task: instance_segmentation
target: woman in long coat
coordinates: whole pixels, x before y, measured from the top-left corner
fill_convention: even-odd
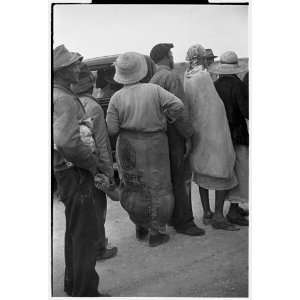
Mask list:
[[[170,177],[170,168],[168,142],[166,134],[167,118],[176,119],[183,113],[183,103],[175,96],[157,85],[139,82],[147,75],[148,68],[145,57],[139,53],[129,52],[119,56],[115,63],[116,71],[114,80],[125,86],[111,97],[107,113],[107,123],[109,135],[118,135],[116,150],[118,166],[121,182],[121,204],[128,213],[131,219],[136,225],[136,235],[139,240],[146,239],[149,230],[149,246],[157,246],[169,240],[169,236],[163,232],[172,214],[174,202]]]
[[[235,158],[235,154],[231,139],[230,131],[223,102],[220,98],[214,86],[211,76],[204,68],[204,64],[206,57],[205,49],[201,45],[197,44],[189,48],[186,59],[189,63],[189,67],[185,74],[184,81],[184,87],[187,100],[190,106],[191,119],[194,130],[192,151],[190,155],[190,160],[193,173],[193,180],[199,186],[199,190],[204,213],[203,218],[203,223],[212,225],[215,229],[232,230],[238,230],[239,228],[227,221],[223,214],[223,209],[226,193],[226,191],[231,189],[238,184],[234,171]],[[209,190],[215,190],[215,210],[214,215],[211,211],[209,201]]]

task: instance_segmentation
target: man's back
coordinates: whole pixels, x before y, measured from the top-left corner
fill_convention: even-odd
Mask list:
[[[188,104],[185,97],[183,85],[178,74],[173,71],[168,67],[160,64],[157,68],[157,71],[152,78],[150,82],[159,85],[182,100],[184,106],[184,110],[183,117],[177,120],[175,124],[176,129],[180,135],[185,138],[189,138],[193,135],[193,130],[189,118],[190,112]]]

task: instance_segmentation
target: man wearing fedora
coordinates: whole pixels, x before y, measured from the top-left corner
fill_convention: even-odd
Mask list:
[[[66,226],[65,237],[65,267],[64,290],[68,295],[76,297],[88,297],[103,296],[98,290],[99,277],[95,269],[96,259],[96,242],[98,238],[98,232],[95,202],[93,190],[94,182],[94,177],[98,172],[99,161],[97,157],[88,146],[84,144],[80,137],[80,129],[79,124],[85,115],[85,111],[80,101],[70,88],[72,83],[77,83],[79,79],[80,67],[81,61],[83,57],[78,53],[68,51],[64,45],[60,45],[53,50],[53,75],[54,79],[53,90],[53,139],[54,143],[53,160],[54,173],[57,181],[60,199],[65,205]]]
[[[214,61],[217,56],[215,56],[212,50],[213,49],[208,49],[210,48],[206,49],[205,50],[205,66],[206,68],[213,63],[214,63]]]
[[[205,69],[209,68],[210,65],[214,63],[215,59],[218,56],[215,56],[212,50],[213,49],[207,48],[209,49],[205,49],[205,53],[204,66]],[[217,75],[212,73],[210,74],[213,81],[216,81],[217,79]]]
[[[175,46],[170,43],[162,43],[154,46],[150,52],[150,56],[157,65],[157,70],[150,82],[159,85],[179,98],[184,104],[184,113],[182,117],[178,119],[172,124],[168,123],[167,131],[170,155],[171,175],[175,200],[175,207],[170,225],[174,226],[175,230],[180,233],[192,236],[199,236],[205,233],[203,229],[197,227],[194,222],[191,200],[191,172],[187,158],[191,147],[191,137],[193,134],[193,129],[189,119],[189,114],[187,105],[185,99],[183,86],[179,76],[173,71],[174,65],[173,55],[171,49]]]

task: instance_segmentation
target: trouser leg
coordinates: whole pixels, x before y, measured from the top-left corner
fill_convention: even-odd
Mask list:
[[[105,224],[107,209],[107,198],[105,193],[95,188],[96,199],[95,200],[96,205],[96,209],[98,225],[98,234],[99,234],[97,242],[97,253],[100,253],[105,251],[107,244],[105,229]]]
[[[96,296],[98,292],[99,277],[95,270],[96,258],[96,241],[98,236],[97,219],[95,211],[95,204],[94,200],[95,196],[93,190],[93,179],[90,173],[84,170],[80,170],[71,168],[65,171],[59,172],[57,175],[58,185],[62,201],[64,202],[66,209],[65,259],[66,263],[65,280],[65,290],[73,296]]]
[[[180,229],[184,228],[193,223],[193,217],[191,197],[191,172],[189,166],[188,161],[184,159],[185,144],[183,138],[179,136],[174,126],[170,125],[168,127],[168,136],[170,159],[171,181],[172,181],[175,204],[172,218],[171,223],[175,228]]]

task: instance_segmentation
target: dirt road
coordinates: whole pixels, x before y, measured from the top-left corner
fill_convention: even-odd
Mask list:
[[[168,243],[156,248],[151,248],[145,243],[138,242],[135,238],[135,230],[127,215],[118,202],[109,201],[106,225],[106,230],[110,245],[118,246],[119,252],[115,258],[101,262],[97,262],[96,269],[100,277],[99,290],[107,292],[116,297],[248,297],[248,227],[243,227],[240,231],[230,232],[213,229],[209,226],[205,226],[206,235],[202,237],[189,237],[175,232],[171,227],[167,228],[171,238]],[[64,260],[63,249],[65,220],[64,219],[64,207],[62,203],[54,200],[53,217],[53,296],[65,296],[63,289]],[[202,212],[199,195],[197,188],[194,184],[192,190],[193,208],[195,221],[200,227],[204,227],[201,220]],[[213,206],[214,199],[210,202]]]

